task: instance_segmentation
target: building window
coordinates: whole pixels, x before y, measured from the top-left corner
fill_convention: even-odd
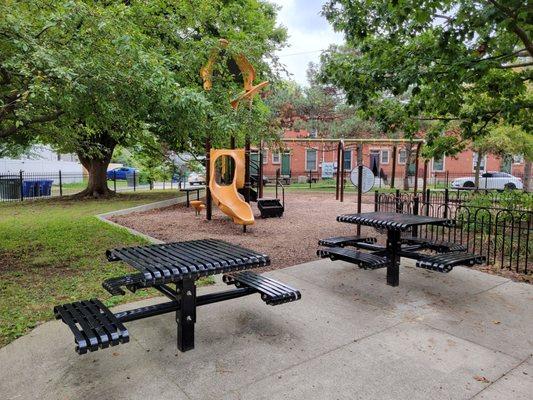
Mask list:
[[[400,149],[398,153],[398,164],[406,164],[407,160],[407,151],[404,149]]]
[[[385,150],[381,150],[381,164],[388,164],[389,162],[389,150],[387,149],[383,149]]]
[[[262,159],[262,163],[264,164],[268,164],[268,150],[266,149],[262,149],[261,151]]]
[[[478,160],[478,154],[477,152],[473,152],[472,163],[472,170],[475,171],[476,169],[477,164]],[[482,157],[480,161],[480,171],[485,171],[486,159],[487,159],[486,155]]]
[[[443,172],[444,170],[444,155],[441,156],[436,158],[433,158],[433,166],[432,168],[434,172]]]
[[[344,169],[345,171],[349,171],[351,170],[352,160],[352,151],[350,150],[346,150],[344,153]]]
[[[272,152],[272,163],[275,164],[280,164],[281,156],[279,151],[277,152]]]
[[[312,138],[316,138],[317,136],[317,130],[315,129],[311,129],[309,133],[309,137]]]
[[[317,169],[317,150],[315,149],[306,149],[306,171],[313,170],[311,171],[316,171]]]

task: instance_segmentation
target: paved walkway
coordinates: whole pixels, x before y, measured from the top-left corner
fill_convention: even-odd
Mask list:
[[[56,321],[39,326],[31,333],[0,350],[0,398],[5,399],[355,399],[529,399],[533,391],[533,316],[532,312],[533,286],[511,282],[503,278],[461,268],[445,275],[407,267],[402,268],[400,288],[385,286],[385,270],[366,272],[346,263],[322,260],[268,273],[302,290],[302,301],[274,307],[266,306],[256,295],[199,308],[196,335],[196,350],[179,354],[176,349],[176,327],[172,314],[128,323],[132,343],[82,356],[75,354],[73,341],[67,327]],[[219,287],[209,287],[200,292],[215,290]],[[140,302],[145,305],[162,299]]]

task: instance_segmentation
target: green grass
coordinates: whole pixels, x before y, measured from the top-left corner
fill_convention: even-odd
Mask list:
[[[97,219],[93,215],[166,199],[176,196],[176,191],[165,190],[121,195],[109,200],[38,200],[19,203],[0,203],[0,347],[21,336],[40,323],[53,318],[52,307],[57,304],[95,297],[101,298],[109,306],[152,295],[148,291],[142,290],[125,296],[111,297],[101,286],[102,280],[133,271],[123,263],[109,263],[105,258],[105,250],[119,246],[143,244],[145,240],[131,234],[123,229],[111,226]]]

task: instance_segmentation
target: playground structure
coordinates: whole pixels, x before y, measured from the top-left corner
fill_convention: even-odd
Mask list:
[[[250,140],[246,136],[244,149],[235,149],[235,138],[230,138],[231,144],[230,149],[211,149],[211,138],[207,135],[205,147],[206,157],[206,179],[208,183],[206,190],[206,220],[212,220],[212,202],[236,223],[243,226],[243,231],[246,232],[246,226],[255,223],[253,212],[250,205],[250,201],[257,201],[262,217],[279,216],[283,214],[284,206],[276,199],[263,199],[263,188],[262,161],[256,167],[257,172],[253,177],[250,172],[251,167],[250,152]],[[237,81],[239,72],[242,76],[244,90],[235,97],[230,103],[233,109],[237,109],[242,101],[247,101],[248,107],[252,107],[253,98],[260,90],[268,85],[267,80],[253,86],[256,75],[255,70],[244,54],[240,53],[228,60],[228,66]],[[200,75],[203,81],[204,90],[208,91],[212,89],[212,80],[214,67],[221,51],[227,47],[229,43],[226,39],[219,39],[219,45],[212,50],[207,63],[200,70]],[[223,184],[217,182],[217,159],[222,159],[223,175],[232,178]],[[225,157],[233,160],[233,169]],[[252,188],[255,182],[257,192]]]

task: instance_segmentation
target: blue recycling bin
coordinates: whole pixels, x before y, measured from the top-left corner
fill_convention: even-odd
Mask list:
[[[22,185],[22,187],[23,197],[26,198],[38,196],[39,191],[39,187],[38,182],[40,181],[34,180],[23,180]]]
[[[51,196],[51,192],[53,181],[54,180],[40,180],[39,183],[40,186],[38,195],[41,196]]]

